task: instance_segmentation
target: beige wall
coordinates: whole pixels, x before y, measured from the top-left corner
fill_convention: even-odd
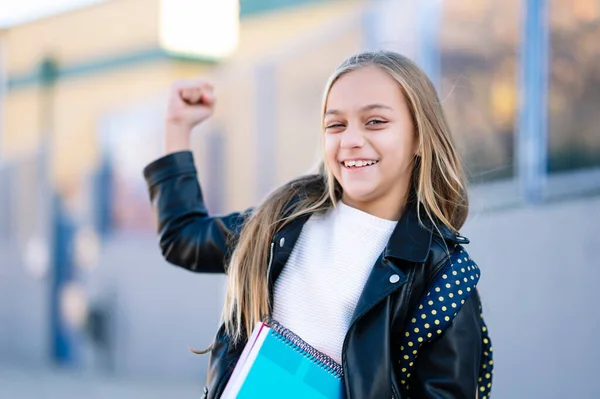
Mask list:
[[[355,29],[343,31],[333,36],[331,40],[307,49],[281,62],[281,67],[277,74],[278,92],[278,144],[277,163],[278,167],[277,180],[280,184],[308,171],[312,167],[321,160],[322,151],[321,144],[321,125],[322,103],[325,85],[329,77],[341,61],[348,56],[360,50],[361,40],[361,32]]]
[[[8,29],[5,34],[6,50],[8,54],[7,70],[9,75],[28,73],[35,67],[45,52],[51,52],[61,64],[68,65],[85,61],[85,62],[108,55],[122,54],[133,49],[148,48],[156,45],[158,41],[158,0],[111,0],[105,2],[28,23]]]
[[[259,15],[243,19],[240,28],[240,42],[238,50],[233,57],[233,61],[253,59],[267,55],[276,55],[293,49],[303,42],[302,38],[332,23],[341,17],[353,14],[365,4],[367,0],[341,0],[333,1],[329,0],[318,4],[311,4],[299,7],[295,7]]]
[[[262,122],[256,120],[256,67],[272,61],[276,66],[277,103],[275,119],[277,131],[276,185],[308,170],[319,157],[320,111],[322,91],[328,76],[342,59],[360,48],[361,40],[360,25],[355,21],[340,27],[340,22],[357,18],[365,0],[349,0],[315,4],[262,14],[241,19],[239,49],[229,60],[218,65],[158,57],[154,60],[126,66],[107,68],[91,74],[61,77],[55,86],[53,119],[54,153],[52,169],[55,181],[63,192],[71,192],[96,165],[98,158],[98,120],[115,110],[131,108],[166,94],[171,82],[177,79],[202,76],[215,82],[219,99],[213,120],[202,129],[224,131],[226,142],[226,209],[240,209],[256,203],[260,198],[256,188],[258,159],[256,138]],[[117,56],[158,46],[158,0],[115,0],[16,27],[5,33],[9,76],[22,76],[35,71],[45,50],[51,48],[62,68]],[[3,156],[9,160],[34,151],[38,144],[42,126],[41,89],[35,84],[14,88],[7,96]],[[210,172],[210,165],[203,165],[203,135],[195,135],[194,142],[202,176]]]
[[[61,188],[66,189],[79,182],[79,178],[92,170],[97,160],[97,124],[100,117],[112,109],[129,106],[166,91],[173,80],[180,77],[189,77],[201,73],[206,67],[196,64],[166,60],[146,65],[119,69],[91,77],[87,76],[66,79],[55,87],[53,96],[54,106],[52,131],[54,152],[53,175]],[[40,136],[41,116],[41,89],[35,87],[16,90],[7,99],[4,143],[3,150],[9,159],[29,153],[36,148]]]
[[[291,29],[297,29],[295,36],[281,40],[267,41],[268,29],[257,29],[271,26],[275,35],[280,31],[287,31],[281,26],[288,26],[283,13],[261,17],[243,24],[243,38],[255,36],[255,40],[242,40],[239,51],[232,61],[215,69],[214,77],[219,97],[213,125],[223,129],[226,135],[226,210],[239,210],[255,205],[266,195],[257,191],[258,175],[265,172],[257,169],[258,157],[265,156],[256,152],[259,129],[273,121],[257,121],[256,108],[261,106],[254,97],[257,90],[256,72],[259,67],[269,64],[275,67],[276,102],[273,117],[276,129],[276,158],[272,166],[275,170],[275,180],[273,188],[295,177],[308,172],[320,158],[320,118],[323,89],[328,78],[338,64],[350,54],[360,50],[362,35],[358,22],[363,2],[349,1],[301,9],[288,13]],[[195,150],[198,157],[202,158],[201,137]]]
[[[33,150],[39,141],[41,124],[40,104],[41,91],[39,87],[35,86],[31,86],[10,93],[5,100],[5,108],[2,137],[2,158],[18,157]]]

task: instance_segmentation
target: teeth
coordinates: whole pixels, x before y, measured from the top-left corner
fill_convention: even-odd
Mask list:
[[[371,160],[360,160],[356,161],[344,161],[344,165],[347,167],[358,167],[369,166],[374,164],[378,162],[377,161]]]

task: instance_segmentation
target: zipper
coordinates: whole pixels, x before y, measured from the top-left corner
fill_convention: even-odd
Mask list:
[[[374,304],[366,311],[358,316],[349,327],[344,339],[342,349],[342,364],[343,370],[346,370],[346,360],[345,355],[349,333],[351,328],[366,314],[374,307],[387,297],[388,296],[384,297],[379,301]],[[393,386],[392,389],[392,399],[396,399],[393,392]],[[408,282],[408,280],[404,283]]]
[[[346,370],[346,360],[345,355],[349,333],[350,331],[357,322],[372,309],[376,306],[388,296],[385,296],[375,303],[367,310],[356,317],[349,326],[343,341],[342,350],[342,364],[343,370]],[[412,284],[411,276],[410,272],[406,277],[405,281],[402,285],[408,284]],[[394,388],[392,385],[392,399],[397,399],[394,393]],[[385,261],[384,263],[387,267],[391,267]]]
[[[215,398],[216,398],[220,397],[223,393],[227,384],[233,373],[235,366],[230,363],[225,373],[221,378],[217,384],[215,390],[216,394]],[[207,389],[206,394],[206,398],[208,398],[209,391]]]
[[[270,273],[273,261],[274,242],[272,241],[270,245],[270,252],[268,265],[267,272],[267,278],[270,283]]]
[[[274,245],[274,241],[272,241],[270,245],[270,251],[268,264],[267,271],[267,293],[269,300],[269,314],[272,314],[273,308],[273,303],[274,299],[273,296],[274,295],[273,291],[273,287],[271,287],[271,270],[273,262]]]

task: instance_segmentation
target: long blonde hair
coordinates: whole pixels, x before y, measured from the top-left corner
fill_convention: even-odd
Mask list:
[[[419,142],[419,154],[414,163],[411,186],[420,206],[435,227],[440,223],[457,233],[467,217],[468,203],[464,177],[459,157],[454,147],[436,90],[424,72],[411,60],[395,52],[381,51],[377,52],[362,52],[343,61],[327,82],[323,99],[323,117],[329,92],[340,77],[352,71],[374,64],[389,73],[398,83],[407,101]],[[228,278],[228,288],[222,316],[227,334],[237,343],[250,333],[255,323],[271,313],[267,274],[271,241],[276,232],[288,223],[303,215],[325,210],[333,206],[341,197],[342,189],[326,166],[322,164],[321,173],[300,178],[286,184],[275,191],[253,212],[241,232],[227,268]]]

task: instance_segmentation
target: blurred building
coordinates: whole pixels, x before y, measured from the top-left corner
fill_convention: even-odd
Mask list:
[[[223,294],[222,276],[195,276],[166,265],[159,254],[154,233],[155,224],[141,172],[144,165],[161,155],[164,108],[170,84],[177,79],[205,78],[215,83],[218,99],[214,117],[193,136],[194,154],[211,212],[238,210],[257,203],[272,188],[311,169],[319,159],[321,97],[326,80],[340,61],[359,50],[387,48],[409,55],[423,67],[435,83],[472,183],[473,212],[465,230],[474,243],[470,247],[484,272],[481,285],[498,360],[496,382],[498,397],[569,397],[573,393],[562,381],[585,382],[589,371],[562,375],[562,368],[590,367],[600,348],[586,331],[570,336],[569,327],[580,314],[594,312],[593,282],[599,277],[592,249],[600,244],[593,234],[600,212],[600,0],[412,1],[406,0],[110,0],[0,31],[0,327],[0,362],[37,366],[54,362],[120,375],[203,379],[206,359],[187,354],[187,347],[208,345],[216,328]],[[553,355],[569,336],[576,341],[570,353]],[[590,321],[590,331],[600,326],[597,316]],[[578,308],[574,315],[556,314]]]
[[[50,137],[52,177],[59,190],[67,196],[76,196],[82,182],[100,163],[102,150],[111,151],[112,155],[148,161],[160,153],[164,99],[171,83],[176,79],[205,78],[214,81],[218,91],[220,107],[209,129],[216,136],[224,135],[222,153],[210,159],[227,167],[225,191],[237,193],[224,205],[228,208],[245,205],[256,199],[255,182],[259,165],[263,165],[263,188],[302,172],[317,154],[321,87],[328,74],[341,58],[361,48],[361,31],[356,29],[363,3],[358,1],[332,2],[296,1],[291,8],[284,2],[263,6],[261,1],[242,1],[238,25],[236,1],[224,1],[220,6],[207,2],[191,2],[183,15],[215,15],[220,24],[208,24],[209,20],[182,19],[183,2],[126,0],[106,2],[14,27],[2,34],[8,89],[5,100],[2,158],[8,161],[36,151],[44,137]],[[233,36],[236,41],[225,41],[220,49],[203,52],[204,48],[185,51],[186,40],[209,43],[224,35]],[[296,162],[277,162],[255,152],[257,137],[263,137],[265,150],[277,148],[277,157]],[[269,104],[270,91],[284,93],[281,97],[289,103]],[[267,96],[263,104],[248,100],[263,93]],[[165,14],[180,17],[181,21],[168,19]],[[216,143],[220,138],[198,137]],[[272,160],[283,167],[267,167]],[[290,111],[296,115],[279,115]]]

